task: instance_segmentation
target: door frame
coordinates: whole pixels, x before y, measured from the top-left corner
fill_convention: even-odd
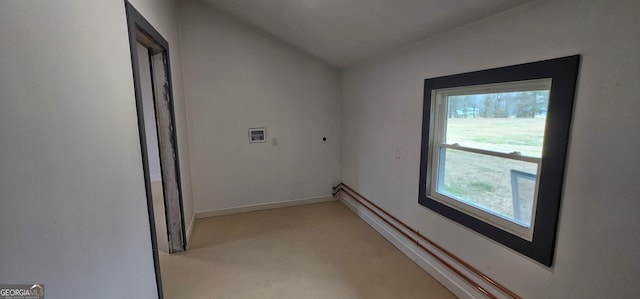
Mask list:
[[[180,219],[181,248],[176,251],[185,251],[187,244],[184,219],[182,183],[180,172],[179,156],[177,138],[177,131],[175,125],[175,117],[170,62],[170,55],[168,42],[161,35],[129,2],[125,0],[125,6],[128,28],[130,52],[132,67],[138,123],[138,131],[140,140],[147,206],[147,210],[150,224],[151,243],[158,294],[159,298],[163,298],[161,276],[155,222],[148,157],[141,86],[139,63],[137,48],[138,42],[148,47],[152,47],[156,53],[163,53],[166,62],[165,66],[166,77],[168,84],[168,104],[170,116],[170,125],[173,132],[170,145],[173,149],[178,193],[178,200]],[[167,225],[167,234],[171,233],[172,226]],[[165,216],[167,209],[176,207],[167,206],[165,198]],[[164,145],[158,144],[159,149]],[[156,99],[154,94],[154,108]],[[171,253],[171,244],[169,244]]]

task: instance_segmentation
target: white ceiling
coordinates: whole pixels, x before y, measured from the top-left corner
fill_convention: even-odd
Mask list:
[[[533,0],[205,0],[222,10],[238,18],[254,25],[284,41],[293,45],[339,68],[348,67],[426,38],[523,4]]]

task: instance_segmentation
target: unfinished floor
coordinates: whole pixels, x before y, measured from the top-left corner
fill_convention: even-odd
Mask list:
[[[160,253],[164,298],[377,298],[455,298],[447,290],[369,226],[339,201],[208,218],[197,220],[187,252],[171,255]]]

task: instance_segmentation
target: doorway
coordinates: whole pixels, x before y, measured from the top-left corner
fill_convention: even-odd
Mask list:
[[[130,3],[125,1],[133,75],[138,122],[138,129],[141,147],[142,160],[155,271],[159,297],[163,298],[158,250],[173,253],[185,251],[187,246],[182,203],[182,192],[175,122],[168,43]]]
[[[164,190],[162,180],[162,167],[160,161],[159,143],[153,86],[152,69],[150,63],[151,59],[149,48],[137,41],[136,47],[138,54],[138,65],[140,73],[140,86],[143,110],[146,147],[153,205],[156,234],[157,244],[159,252],[164,253],[169,253],[168,238],[168,232],[166,222],[166,211],[164,203]]]

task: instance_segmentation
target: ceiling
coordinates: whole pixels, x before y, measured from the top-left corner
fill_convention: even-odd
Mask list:
[[[431,36],[456,28],[474,21],[526,3],[532,0],[206,0],[227,13],[256,26],[278,38],[303,50],[339,68],[349,67],[388,52],[411,44]]]

